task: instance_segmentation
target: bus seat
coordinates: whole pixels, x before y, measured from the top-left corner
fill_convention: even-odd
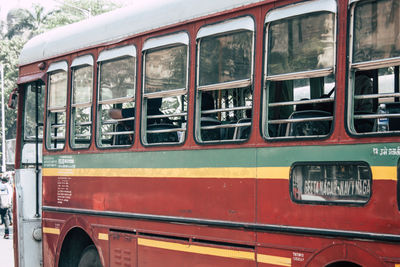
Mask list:
[[[400,102],[394,102],[392,103],[387,103],[386,105],[386,109],[389,114],[400,114]],[[392,131],[399,131],[400,129],[400,117],[396,118],[389,118],[389,130]]]
[[[172,132],[163,132],[147,133],[147,143],[151,144],[158,143],[175,143],[179,142],[178,133],[174,131]],[[179,128],[179,127],[173,124],[170,124],[163,123],[159,124],[154,124],[148,125],[147,130],[155,131],[160,130],[160,131],[165,130]]]
[[[314,121],[306,120],[311,118],[326,117],[330,117],[331,115],[329,112],[317,110],[309,110],[305,111],[295,111],[290,115],[289,119],[304,119],[304,121],[294,122],[288,123],[287,131],[286,132],[286,136],[308,136],[323,135],[327,135],[330,131],[331,121],[326,120],[318,121]]]
[[[201,130],[201,137],[202,141],[206,141],[219,140],[221,139],[221,129],[217,128],[219,129],[207,129]],[[201,126],[208,126],[221,125],[221,122],[217,119],[213,117],[202,117],[201,120]]]
[[[250,135],[251,126],[240,126],[235,128],[234,137],[234,139],[248,139]],[[240,119],[237,123],[238,124],[251,122],[251,118],[242,118],[244,119]]]

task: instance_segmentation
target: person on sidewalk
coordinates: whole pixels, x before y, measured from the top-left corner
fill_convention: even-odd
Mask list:
[[[8,181],[7,177],[2,177],[0,187],[0,215],[5,227],[5,233],[4,237],[5,239],[9,239],[9,226],[10,222],[9,220],[8,211],[11,207],[12,191],[11,187]]]

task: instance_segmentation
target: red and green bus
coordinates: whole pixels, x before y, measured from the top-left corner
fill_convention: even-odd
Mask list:
[[[400,1],[394,0],[173,0],[143,7],[126,8],[47,32],[30,40],[21,52],[18,87],[11,96],[10,103],[18,106],[18,128],[16,145],[15,246],[16,266],[175,266],[400,266],[400,185],[398,181],[400,150]]]

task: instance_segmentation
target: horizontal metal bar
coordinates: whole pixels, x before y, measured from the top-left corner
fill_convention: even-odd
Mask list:
[[[119,98],[104,100],[99,101],[98,103],[102,105],[107,104],[118,104],[130,102],[134,102],[135,98],[136,97],[122,97],[124,98]]]
[[[303,122],[320,121],[331,121],[333,120],[333,116],[326,116],[324,117],[317,117],[307,118],[289,119],[273,120],[269,120],[268,123],[270,124],[274,124],[291,123]]]
[[[92,102],[88,102],[84,103],[79,103],[71,104],[72,107],[77,108],[88,108],[92,106]]]
[[[332,73],[333,73],[334,69],[332,68],[329,68],[325,69],[308,71],[293,73],[288,73],[276,75],[268,76],[265,77],[266,80],[273,81],[281,81],[292,80],[308,78],[314,78],[327,76]]]
[[[134,117],[128,117],[126,118],[118,119],[104,120],[102,124],[104,125],[107,124],[118,124],[119,122],[132,121],[136,118]]]
[[[179,113],[171,114],[155,115],[148,115],[147,118],[148,119],[166,118],[175,117],[183,116],[187,116],[187,115],[186,111],[185,113]]]
[[[354,119],[369,119],[386,118],[400,118],[400,113],[395,114],[391,114],[385,113],[387,114],[372,114],[354,115]]]
[[[109,135],[113,136],[118,135],[125,135],[134,134],[134,131],[123,131],[121,132],[102,132],[102,135]]]
[[[182,131],[183,132],[187,130],[184,128],[170,128],[172,129],[168,129],[152,130],[148,130],[145,132],[150,133],[165,133],[178,132]]]
[[[332,98],[319,98],[317,99],[303,100],[293,101],[281,102],[271,103],[267,105],[270,107],[288,106],[291,105],[308,104],[319,103],[323,103],[334,102],[334,99]]]
[[[252,82],[252,80],[250,79],[245,79],[243,80],[235,81],[220,83],[215,84],[198,86],[198,90],[203,91],[211,91],[227,89],[233,89],[247,87],[251,86]]]
[[[92,121],[89,121],[85,122],[75,122],[75,126],[91,126],[92,125]]]
[[[398,58],[393,58],[385,59],[370,61],[366,62],[354,63],[351,65],[352,68],[358,70],[368,70],[380,68],[389,67],[397,65],[400,65],[400,57],[396,57]]]
[[[65,136],[51,136],[51,140],[65,140]]]
[[[356,95],[353,97],[357,100],[364,99],[370,99],[383,98],[396,97],[400,97],[400,93],[382,93],[380,94],[376,94],[360,95]]]
[[[48,107],[48,111],[50,111],[52,113],[61,113],[66,112],[66,106],[62,107]]]
[[[251,126],[251,122],[247,122],[249,123],[241,123],[225,124],[215,125],[205,126],[201,126],[200,128],[201,130],[218,129],[231,128],[235,128],[242,127]]]
[[[221,112],[239,111],[242,110],[249,110],[253,108],[250,106],[240,106],[242,107],[225,108],[219,109],[215,109],[203,111],[202,110],[201,114],[211,114]]]
[[[183,95],[187,93],[187,89],[185,88],[180,88],[178,89],[168,90],[156,92],[148,93],[144,93],[144,97],[151,99],[157,98],[170,97]]]

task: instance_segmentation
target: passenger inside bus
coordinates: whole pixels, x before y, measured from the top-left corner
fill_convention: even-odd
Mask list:
[[[213,96],[211,92],[202,92],[201,95],[201,111],[205,111],[214,110],[215,108],[215,101]],[[220,140],[221,138],[221,131],[220,127],[215,129],[207,129],[201,130],[201,137],[202,141]],[[217,113],[207,113],[205,114],[201,114],[201,126],[212,126],[221,125],[221,121],[217,119]]]
[[[355,73],[355,95],[368,95],[373,94],[373,84],[372,79],[374,75],[373,71],[359,71]],[[362,115],[375,114],[374,101],[373,99],[356,99],[354,102],[354,115]],[[374,129],[375,119],[355,119],[354,124],[355,130],[359,133],[371,132]]]
[[[135,108],[126,108],[124,109],[114,108],[109,110],[109,114],[110,118],[117,120],[134,117],[135,115]],[[161,105],[162,101],[162,98],[158,98],[154,99],[148,99],[148,108],[147,115],[164,115],[160,110]],[[118,123],[117,128],[117,132],[128,131],[133,131],[134,122],[130,120],[131,121],[123,121]],[[132,141],[133,136],[129,134],[129,139],[126,138],[124,134],[116,137],[116,143],[119,145],[133,144],[133,139]],[[148,119],[147,123],[149,125],[162,122],[158,119]]]

